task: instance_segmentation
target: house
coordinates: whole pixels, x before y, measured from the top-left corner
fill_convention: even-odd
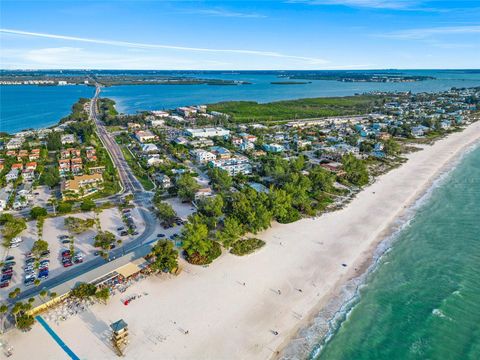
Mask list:
[[[200,149],[195,149],[190,152],[190,154],[194,157],[196,162],[201,163],[206,163],[208,162],[216,159],[216,155],[210,152]]]
[[[153,120],[151,120],[151,126],[154,127],[159,127],[164,125],[165,124],[165,120],[157,119]]]
[[[227,159],[231,157],[232,156],[230,151],[224,147],[214,146],[210,148],[211,153],[213,153],[217,158],[222,159]]]
[[[449,120],[445,120],[440,122],[440,127],[441,129],[446,130],[450,129],[451,125],[451,122]]]
[[[35,177],[34,170],[30,169],[24,169],[22,172],[22,177],[24,181],[29,181],[34,180]]]
[[[94,167],[90,167],[88,170],[90,174],[102,174],[105,170],[105,166],[96,166]]]
[[[18,169],[14,169],[12,168],[9,173],[8,172],[5,176],[7,182],[9,182],[17,180],[19,175],[19,171]]]
[[[15,137],[11,139],[10,139],[7,144],[6,147],[7,150],[14,150],[19,149],[22,147],[24,140],[23,138],[19,137]]]
[[[212,196],[213,193],[211,188],[209,187],[205,187],[207,188],[202,188],[198,190],[195,194],[195,200],[199,200],[206,197]]]
[[[38,160],[40,157],[40,149],[35,149],[31,150],[31,151],[29,155],[29,161],[31,161]]]
[[[189,141],[189,145],[195,148],[202,147],[210,147],[214,145],[214,141],[208,138],[200,138],[198,139]]]
[[[158,153],[159,151],[158,147],[154,144],[150,144],[150,143],[148,144],[142,144],[142,152],[145,153]]]
[[[62,175],[70,171],[70,160],[68,159],[60,159],[59,162],[59,171],[61,175]]]
[[[158,174],[155,179],[157,183],[160,187],[164,189],[168,188],[172,186],[171,181],[171,180],[167,175],[163,174]]]
[[[266,152],[277,153],[283,152],[285,149],[285,147],[281,145],[277,144],[273,143],[275,144],[264,144],[262,147]]]
[[[243,139],[238,137],[232,137],[231,140],[232,144],[236,146],[240,146],[243,142]]]
[[[63,148],[60,152],[60,159],[66,159],[70,158],[70,151],[68,150],[63,150]]]
[[[16,163],[12,165],[11,168],[12,169],[22,170],[23,168],[23,164],[21,163]]]
[[[85,149],[86,155],[87,160],[93,162],[97,161],[96,153],[96,149],[93,147],[88,147]]]
[[[128,129],[131,130],[141,129],[142,127],[142,125],[137,123],[128,122],[127,125]]]
[[[188,128],[185,130],[185,134],[193,138],[203,138],[208,137],[225,136],[229,136],[230,132],[229,130],[224,129],[220,127],[215,127],[217,128],[197,128],[199,129]]]
[[[36,170],[37,166],[37,163],[35,162],[30,162],[26,164],[26,169],[29,170]]]
[[[295,142],[297,149],[303,149],[312,144],[311,141],[299,139],[295,141]]]
[[[24,158],[28,158],[28,151],[26,150],[20,150],[17,155],[17,159],[18,161],[22,161]]]
[[[143,143],[145,142],[152,141],[156,139],[156,137],[153,133],[148,130],[141,130],[136,132],[135,131],[135,136],[139,142]]]
[[[243,140],[249,142],[253,143],[257,141],[257,137],[256,136],[245,133],[240,133],[239,136],[241,136]]]
[[[14,150],[9,150],[6,152],[6,156],[11,157],[15,157],[17,154],[18,153]]]
[[[158,154],[155,154],[151,156],[147,159],[147,167],[156,166],[163,163],[164,161],[160,157]]]
[[[226,159],[222,159],[210,161],[209,164],[212,167],[221,169],[226,171],[230,176],[234,176],[239,174],[243,174],[247,175],[252,173],[252,167],[247,157],[243,156],[239,156]]]
[[[81,198],[92,194],[98,191],[101,187],[103,182],[103,178],[101,174],[96,173],[96,174],[83,175],[79,176],[74,176],[72,180],[64,180],[61,185],[61,189],[62,193],[64,199]]]
[[[151,114],[156,117],[163,118],[168,117],[169,115],[169,113],[165,111],[155,110],[156,111],[151,111]]]
[[[61,136],[61,141],[62,145],[75,143],[75,136],[72,134],[65,134]]]
[[[177,113],[185,117],[192,117],[196,115],[198,110],[199,109],[192,107],[178,107],[176,110]]]
[[[74,158],[70,160],[70,169],[72,173],[77,174],[81,172],[83,168],[82,159],[80,158]]]
[[[412,127],[411,131],[413,136],[416,137],[421,137],[425,135],[425,134],[429,129],[428,127],[421,125],[413,127]]]
[[[173,142],[178,145],[185,145],[189,142],[188,141],[186,138],[182,137],[178,137],[174,139]]]

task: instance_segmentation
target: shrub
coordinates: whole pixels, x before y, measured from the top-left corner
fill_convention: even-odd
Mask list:
[[[39,217],[43,217],[47,215],[47,211],[45,208],[39,207],[33,207],[30,212],[30,215],[32,219],[38,219]]]
[[[220,256],[222,252],[220,244],[218,242],[212,241],[212,245],[210,249],[208,251],[205,256],[200,255],[198,252],[196,252],[190,255],[187,255],[187,261],[195,265],[203,265],[210,264],[214,260]]]
[[[251,238],[244,240],[240,240],[234,243],[230,251],[231,253],[236,255],[241,256],[253,253],[256,250],[264,246],[265,242],[262,240],[255,238]]]

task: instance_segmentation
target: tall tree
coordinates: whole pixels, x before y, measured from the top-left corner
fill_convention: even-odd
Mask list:
[[[193,201],[195,197],[196,192],[198,191],[200,187],[196,180],[189,174],[184,174],[179,177],[176,183],[177,188],[178,192],[178,196],[184,201]]]

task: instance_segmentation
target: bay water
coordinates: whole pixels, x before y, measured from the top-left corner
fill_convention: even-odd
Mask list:
[[[342,82],[330,80],[313,80],[304,84],[286,85],[271,84],[272,82],[288,80],[280,77],[285,73],[281,71],[272,72],[238,71],[232,72],[220,71],[198,72],[164,72],[169,76],[187,76],[201,78],[246,81],[248,85],[125,85],[103,88],[101,96],[114,99],[120,112],[132,114],[138,111],[151,110],[171,109],[179,106],[214,103],[219,101],[242,100],[265,102],[299,98],[345,96],[374,91],[397,91],[430,92],[444,91],[454,87],[469,87],[480,86],[480,71],[442,70],[402,70],[401,73],[408,75],[417,75],[432,76],[436,79],[406,83],[380,83]],[[39,128],[56,124],[62,117],[68,114],[73,103],[81,97],[93,97],[93,88],[85,86],[0,86],[0,131],[15,132],[30,128]],[[122,71],[126,74],[133,73],[138,75],[139,71]]]

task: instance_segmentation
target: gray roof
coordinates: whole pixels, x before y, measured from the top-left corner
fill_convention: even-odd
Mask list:
[[[118,332],[126,328],[127,327],[127,323],[122,319],[121,319],[116,322],[115,322],[110,325],[111,329],[115,332]]]

